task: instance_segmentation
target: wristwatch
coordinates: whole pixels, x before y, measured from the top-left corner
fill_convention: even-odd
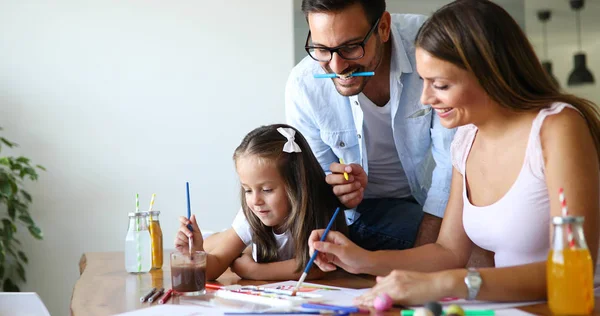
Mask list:
[[[468,291],[468,295],[467,300],[475,300],[475,299],[479,292],[482,283],[482,279],[480,273],[474,268],[468,268],[466,278],[465,276],[464,281],[467,287]]]

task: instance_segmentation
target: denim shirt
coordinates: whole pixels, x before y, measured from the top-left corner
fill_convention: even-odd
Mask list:
[[[440,120],[431,107],[421,104],[422,81],[416,71],[414,39],[419,28],[425,20],[426,16],[409,14],[393,14],[391,31],[392,51],[390,70],[390,98],[393,139],[399,157],[409,182],[412,194],[425,212],[443,218],[449,194],[452,171],[450,155],[450,146],[455,130],[446,129],[440,124]],[[314,79],[313,74],[324,72],[318,63],[307,56],[292,70],[287,83],[285,97],[287,122],[301,132],[310,144],[312,150],[325,172],[330,173],[329,165],[343,157],[344,163],[359,163],[368,175],[368,162],[363,133],[363,113],[357,96],[346,97],[339,94],[331,79]],[[360,215],[353,210],[347,210],[346,215],[348,224],[353,223]]]

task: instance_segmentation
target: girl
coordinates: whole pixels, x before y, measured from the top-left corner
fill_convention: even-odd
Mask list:
[[[207,280],[216,279],[231,265],[233,271],[243,278],[261,280],[282,280],[297,279],[309,260],[307,240],[310,232],[314,229],[326,227],[336,208],[342,206],[330,187],[325,181],[325,175],[304,137],[293,127],[281,124],[258,127],[248,134],[234,152],[233,158],[241,184],[241,198],[242,208],[227,231],[211,236],[204,241],[194,215],[189,220],[184,217],[180,218],[180,227],[175,240],[175,247],[180,251],[188,251],[188,238],[192,237],[194,250],[207,251]],[[343,216],[338,216],[334,226],[345,232],[347,228]],[[251,244],[252,254],[239,255]],[[310,273],[309,277],[317,277],[318,269]],[[193,231],[188,231],[187,224],[192,224]]]
[[[321,252],[316,264],[325,272],[339,266],[349,271],[379,275],[377,285],[356,302],[370,306],[378,294],[387,293],[396,303],[410,305],[450,297],[497,301],[524,301],[546,299],[546,263],[551,237],[551,216],[561,216],[558,188],[564,188],[571,215],[584,217],[585,239],[595,266],[599,246],[600,200],[600,116],[597,106],[586,100],[562,93],[544,71],[524,33],[506,11],[492,1],[462,0],[448,4],[433,14],[420,30],[416,39],[416,69],[423,79],[422,103],[431,105],[445,128],[459,127],[451,147],[451,154],[454,168],[449,200],[437,242],[409,250],[369,253],[334,232],[330,232],[325,243],[318,242],[320,231],[313,232],[308,244]],[[495,268],[464,269],[474,244],[495,253]]]

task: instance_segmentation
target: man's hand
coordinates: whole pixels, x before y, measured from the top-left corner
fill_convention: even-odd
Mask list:
[[[343,165],[338,163],[331,163],[330,168],[332,173],[326,176],[326,182],[331,185],[332,185],[334,194],[337,196],[341,203],[350,209],[358,206],[362,200],[367,183],[367,176],[364,170],[360,165],[356,164]],[[348,180],[345,179],[344,172],[348,173]]]
[[[356,274],[361,273],[362,268],[366,265],[366,261],[369,255],[367,250],[362,249],[351,241],[341,233],[336,231],[330,231],[325,240],[321,243],[320,238],[324,232],[324,228],[319,230],[314,230],[309,237],[308,241],[311,257],[315,250],[318,250],[319,252],[314,262],[321,270],[327,272],[336,270],[338,266],[350,273]]]
[[[427,244],[432,243],[436,243],[440,229],[441,228],[442,218],[437,217],[428,213],[425,213],[420,225],[414,245],[416,247]]]

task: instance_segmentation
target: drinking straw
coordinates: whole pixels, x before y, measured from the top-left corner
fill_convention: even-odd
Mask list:
[[[139,195],[140,194],[136,193],[136,227],[135,237],[136,243],[137,255],[136,253],[137,263],[138,273],[141,272],[142,267],[141,266],[141,245],[139,240],[140,224],[139,215],[138,217],[139,209]]]
[[[151,199],[149,208],[148,212],[151,212],[152,210],[155,199],[156,194],[154,193],[153,192]]]
[[[561,204],[562,212],[562,216],[564,217],[569,216],[569,215],[563,188],[559,188],[559,200]],[[567,223],[567,238],[569,245],[571,249],[575,248],[573,235],[570,223]]]

